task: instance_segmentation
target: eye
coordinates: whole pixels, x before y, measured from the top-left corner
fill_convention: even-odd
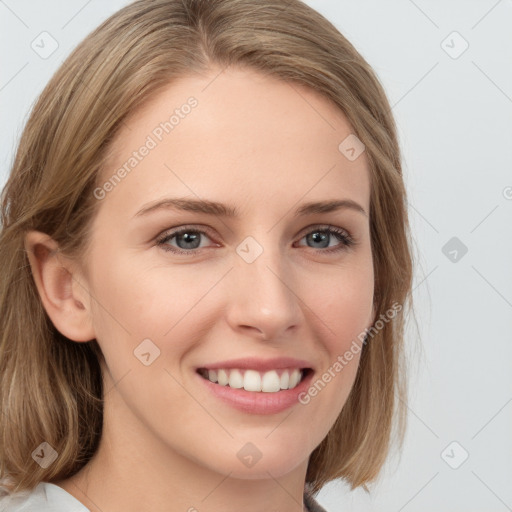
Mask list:
[[[329,226],[317,226],[312,230],[311,230],[304,236],[300,239],[305,239],[311,243],[320,245],[320,247],[313,247],[313,249],[317,249],[322,253],[329,253],[338,252],[355,245],[355,241],[347,231],[340,228]],[[333,238],[339,241],[340,243],[330,248],[330,242]],[[327,246],[329,249],[324,250]]]
[[[156,242],[163,250],[177,254],[192,256],[196,255],[205,246],[201,246],[201,237],[211,238],[208,231],[202,230],[195,228],[185,226],[177,230],[165,234],[160,238]],[[332,253],[341,251],[354,245],[356,242],[346,230],[340,228],[328,226],[316,226],[299,240],[305,239],[310,243],[319,245],[319,247],[310,247],[321,253]],[[333,246],[329,243],[336,239],[339,243]],[[175,239],[176,245],[168,244]]]
[[[197,252],[196,250],[200,248],[200,240],[203,235],[209,238],[208,233],[205,231],[192,228],[183,227],[181,229],[165,234],[163,238],[157,240],[157,245],[162,247],[163,250],[179,254],[183,254],[191,256],[193,252]],[[167,243],[176,238],[176,241],[178,247],[172,246]]]

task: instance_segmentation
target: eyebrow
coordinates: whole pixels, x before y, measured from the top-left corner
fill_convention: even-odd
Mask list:
[[[141,217],[160,210],[174,209],[224,217],[234,218],[239,216],[239,212],[237,208],[213,201],[182,198],[166,198],[143,206],[133,217]],[[343,199],[341,200],[329,200],[305,203],[295,210],[294,215],[297,217],[315,214],[332,212],[342,209],[350,209],[369,216],[361,205],[354,201],[349,199]]]

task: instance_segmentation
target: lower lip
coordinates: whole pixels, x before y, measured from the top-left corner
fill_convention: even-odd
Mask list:
[[[283,411],[300,402],[297,396],[306,391],[310,385],[314,372],[310,369],[309,372],[295,388],[272,393],[260,392],[251,392],[244,389],[232,388],[228,386],[223,386],[212,382],[204,378],[196,372],[197,376],[206,387],[216,396],[229,405],[243,412],[253,414],[275,414]]]

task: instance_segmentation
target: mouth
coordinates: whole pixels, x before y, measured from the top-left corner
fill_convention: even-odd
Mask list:
[[[252,369],[239,369],[233,368],[225,369],[219,368],[215,369],[199,368],[196,371],[202,378],[220,386],[226,387],[259,393],[277,393],[282,391],[296,388],[303,380],[314,371],[310,368],[289,368],[272,369],[264,372]]]

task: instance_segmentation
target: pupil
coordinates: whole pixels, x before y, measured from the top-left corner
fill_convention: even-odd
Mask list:
[[[193,244],[199,238],[197,234],[183,233],[180,237],[184,239],[186,245],[187,244]],[[187,248],[191,248],[189,247],[187,246]]]
[[[328,238],[326,233],[320,232],[318,231],[311,235],[315,243],[324,241],[323,242],[327,241],[327,237]],[[327,245],[323,244],[322,247],[326,247],[328,246],[328,242]]]

